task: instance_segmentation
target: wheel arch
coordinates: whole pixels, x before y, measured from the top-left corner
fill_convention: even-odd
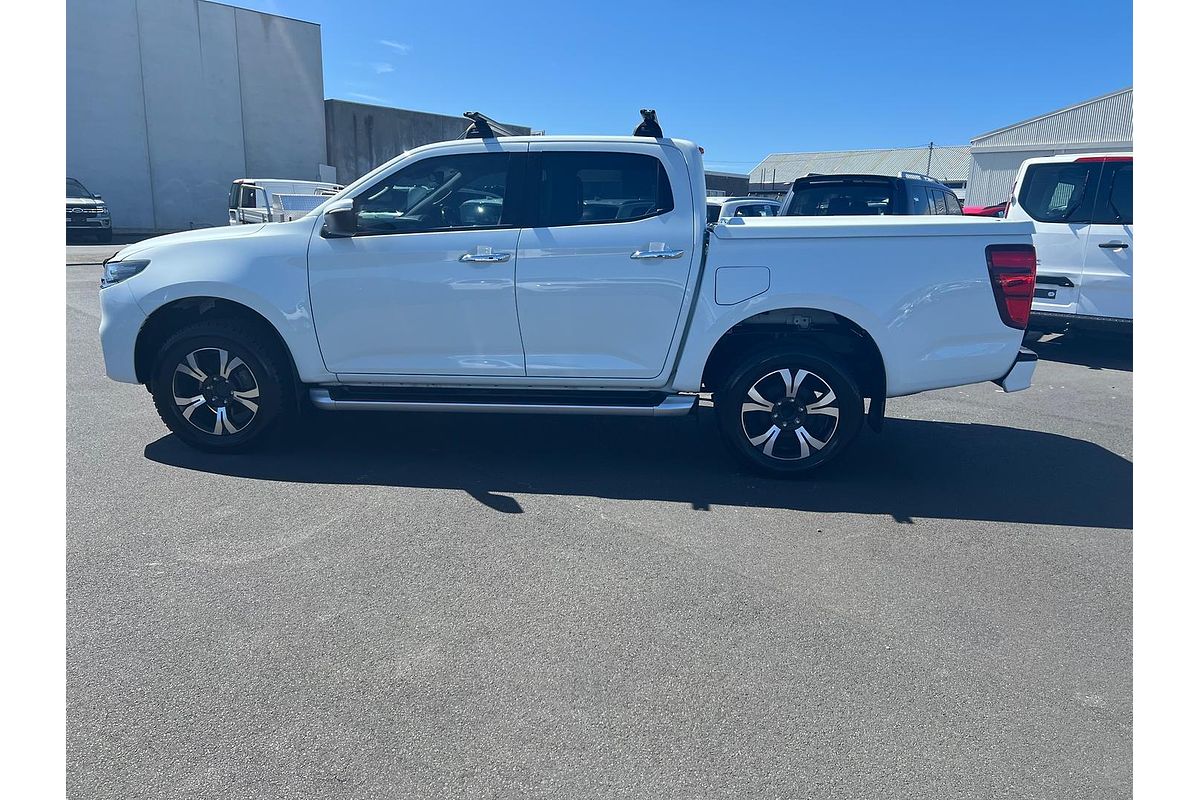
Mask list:
[[[885,359],[876,339],[865,326],[844,314],[812,306],[798,305],[769,309],[744,317],[726,328],[709,349],[701,372],[701,384],[710,390],[721,383],[742,361],[755,351],[780,344],[789,343],[811,347],[846,360],[859,384],[864,396],[872,399],[872,407],[881,406],[886,397],[888,379]]]

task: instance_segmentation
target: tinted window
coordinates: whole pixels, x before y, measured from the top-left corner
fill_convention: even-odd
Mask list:
[[[637,220],[657,215],[673,210],[673,200],[665,168],[655,156],[630,153],[576,152],[544,152],[539,154],[541,165],[538,199],[538,226],[546,227]]]
[[[707,223],[714,223],[718,222],[722,207],[721,205],[707,204]]]
[[[1089,222],[1094,204],[1099,164],[1064,162],[1058,163],[1035,164],[1028,167],[1021,187],[1018,202],[1033,219],[1044,222],[1061,222],[1084,223]]]
[[[393,233],[508,226],[505,199],[511,158],[508,153],[478,153],[434,157],[412,164],[392,174],[356,197],[355,205],[359,233]]]
[[[256,196],[254,187],[249,186],[242,186],[241,207],[244,208],[256,208],[255,198]]]
[[[73,179],[66,179],[66,197],[81,198],[92,198],[91,193],[77,181]]]
[[[948,214],[945,197],[945,193],[939,190],[930,189],[935,214],[940,215]]]
[[[228,200],[228,208],[233,209],[237,208],[237,202],[239,194],[238,190],[240,185],[235,183],[231,185]]]
[[[799,184],[795,186],[785,214],[795,216],[877,215],[896,213],[892,208],[893,188],[891,182],[871,183],[862,182],[852,183],[829,183]]]
[[[948,192],[944,194],[947,214],[956,215],[962,215],[962,206],[955,194]]]
[[[1114,224],[1131,225],[1133,214],[1133,162],[1104,162],[1103,167],[1103,176],[1101,182],[1100,198],[1097,202],[1092,221],[1099,224]]]
[[[774,216],[774,207],[767,204],[751,204],[739,206],[736,210],[734,215],[740,217],[765,217]]]

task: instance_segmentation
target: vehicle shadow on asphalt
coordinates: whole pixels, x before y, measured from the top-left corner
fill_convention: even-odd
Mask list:
[[[1046,341],[1040,341],[1028,346],[1036,352],[1040,359],[1083,366],[1093,369],[1105,369],[1125,371],[1133,371],[1132,337],[1072,332],[1061,336],[1045,337]]]
[[[1048,433],[989,425],[888,419],[880,435],[867,430],[843,459],[815,477],[801,480],[764,478],[740,472],[727,457],[717,437],[711,408],[689,417],[665,420],[618,418],[457,414],[313,413],[302,439],[294,436],[264,451],[241,455],[218,455],[192,450],[170,434],[145,447],[146,458],[165,465],[223,475],[284,482],[458,489],[498,512],[521,514],[520,493],[688,503],[698,511],[724,506],[889,515],[899,523],[935,518],[1115,528],[1132,528],[1132,462],[1092,443]]]

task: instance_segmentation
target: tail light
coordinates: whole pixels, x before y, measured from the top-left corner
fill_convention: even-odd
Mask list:
[[[985,251],[993,291],[1001,319],[1008,326],[1023,330],[1027,327],[1034,293],[1036,274],[1036,254],[1033,245],[989,245]]]

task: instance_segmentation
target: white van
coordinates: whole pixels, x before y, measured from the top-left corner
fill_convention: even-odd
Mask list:
[[[1028,220],[1034,222],[1034,242],[1038,258],[1035,293],[1028,330],[1039,332],[1061,332],[1069,328],[1132,331],[1132,275],[1133,157],[1131,153],[1088,153],[1035,158],[1025,161],[1020,168],[1007,214],[1008,220]]]
[[[321,182],[242,178],[234,181],[229,192],[228,207],[230,225],[288,221],[300,218],[342,189],[341,185]]]

